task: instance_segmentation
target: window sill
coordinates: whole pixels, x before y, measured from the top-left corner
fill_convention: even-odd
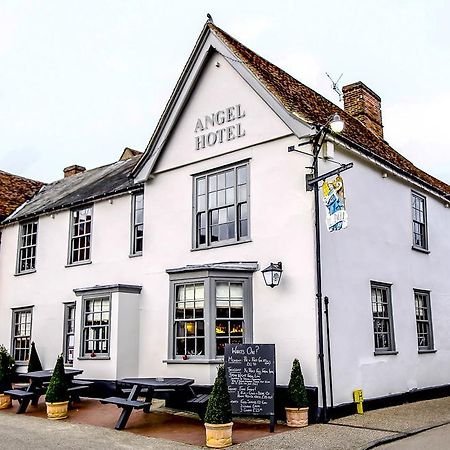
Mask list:
[[[192,252],[196,251],[209,250],[215,248],[219,248],[229,246],[242,244],[252,242],[252,240],[250,239],[247,239],[238,241],[230,242],[226,242],[212,245],[208,246],[204,246],[196,248],[192,248],[191,250]]]
[[[438,351],[435,349],[419,349],[418,352],[418,354],[426,354],[431,353],[435,353]]]
[[[36,269],[30,269],[32,270],[28,270],[20,272],[17,272],[13,275],[16,276],[20,276],[29,274],[37,272],[36,271]]]
[[[142,256],[143,254],[143,252],[138,252],[140,253],[130,254],[129,253],[129,258],[133,258]]]
[[[81,262],[73,263],[65,265],[66,268],[74,267],[78,266],[89,265],[87,264],[92,264],[92,262],[90,259],[89,261],[85,261]]]
[[[398,351],[375,351],[374,354],[374,356],[393,355],[397,355],[398,353]]]
[[[89,356],[82,356],[77,358],[79,360],[93,360],[91,361],[100,360],[109,360],[111,359],[110,356],[97,356],[93,357]]]
[[[15,364],[15,366],[21,367],[29,365],[28,364],[28,362],[26,361],[16,361]]]
[[[411,248],[412,250],[427,254],[431,253],[430,252],[429,250],[424,248],[418,247],[413,245]]]
[[[181,360],[183,359],[171,359],[163,360],[163,363],[172,364],[223,364],[223,359],[198,359],[192,358],[194,359]]]

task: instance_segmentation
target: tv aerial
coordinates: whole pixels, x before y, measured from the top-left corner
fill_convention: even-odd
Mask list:
[[[342,101],[342,92],[338,85],[338,84],[341,79],[343,75],[343,73],[341,73],[341,74],[336,81],[333,80],[331,76],[327,73],[326,74],[327,76],[330,80],[332,84],[332,89],[337,93],[339,97],[339,101]]]

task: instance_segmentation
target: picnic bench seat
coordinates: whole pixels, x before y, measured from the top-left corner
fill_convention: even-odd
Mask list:
[[[79,392],[82,391],[88,390],[90,387],[90,385],[71,385],[67,390],[69,397],[72,402],[80,402],[80,399]]]
[[[150,410],[151,402],[145,402],[137,400],[132,400],[126,399],[119,397],[109,397],[99,401],[103,404],[115,404],[119,408],[123,408],[123,411],[115,427],[115,429],[119,430],[124,428],[133,409],[144,409],[144,411],[149,412]]]
[[[187,401],[188,405],[189,403],[195,411],[199,416],[202,421],[204,421],[204,417],[206,412],[207,405],[210,395],[208,394],[197,394],[196,396],[188,400]]]
[[[37,392],[27,391],[19,389],[12,389],[3,392],[8,395],[13,399],[18,400],[20,405],[17,413],[20,414],[25,412],[31,400],[33,405],[37,405],[38,400],[41,393],[40,391]]]

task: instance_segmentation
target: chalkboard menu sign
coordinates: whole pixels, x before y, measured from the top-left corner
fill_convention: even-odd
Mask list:
[[[274,416],[275,370],[275,344],[227,344],[225,347],[225,355],[224,359],[229,393],[231,398],[232,412],[237,415],[249,415]]]

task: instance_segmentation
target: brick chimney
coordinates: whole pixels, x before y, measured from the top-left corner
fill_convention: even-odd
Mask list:
[[[369,129],[382,139],[383,137],[383,130],[381,108],[381,98],[363,83],[359,81],[343,87],[344,106],[344,110],[364,124]]]
[[[72,165],[67,167],[63,169],[64,174],[64,178],[66,178],[83,172],[87,169],[85,167],[77,165]]]

